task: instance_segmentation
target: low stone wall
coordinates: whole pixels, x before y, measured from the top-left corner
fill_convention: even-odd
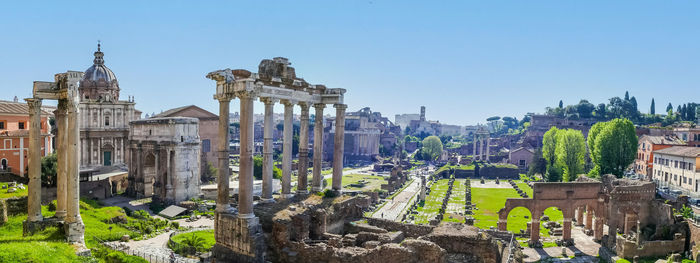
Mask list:
[[[8,219],[9,215],[10,216],[21,214],[27,214],[27,197],[26,196],[22,197],[17,197],[2,199],[0,199],[0,225],[4,224]]]
[[[458,254],[467,259],[467,262],[488,263],[497,263],[501,262],[502,251],[506,248],[505,243],[499,242],[492,237],[478,232],[475,227],[463,225],[455,225],[449,227],[445,226],[438,227],[430,234],[421,238],[421,239],[430,241],[445,249],[450,254]]]
[[[367,224],[378,227],[386,230],[390,232],[400,231],[404,233],[407,238],[417,238],[421,236],[427,235],[432,232],[434,228],[433,226],[423,225],[408,224],[392,221],[392,220],[376,218],[367,218]]]
[[[516,180],[519,179],[519,170],[516,168],[504,167],[486,166],[484,167],[480,167],[478,176],[487,179],[497,179],[495,178],[504,179],[512,179]]]
[[[628,259],[632,259],[636,256],[643,257],[661,257],[666,256],[672,253],[679,253],[683,251],[685,243],[685,238],[682,238],[680,234],[676,234],[673,240],[649,241],[643,241],[638,247],[635,241],[628,240],[621,236],[617,236],[616,243],[616,254],[620,257]]]
[[[0,173],[0,182],[16,182],[20,183],[27,184],[29,180],[27,177],[21,177],[17,175],[9,173]]]

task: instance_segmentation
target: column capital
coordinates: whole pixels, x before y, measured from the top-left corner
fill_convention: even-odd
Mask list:
[[[29,110],[32,111],[32,110],[38,108],[36,107],[41,107],[42,103],[42,99],[38,98],[26,98],[25,100],[27,103],[29,107]]]
[[[214,99],[219,101],[220,102],[229,102],[235,97],[227,94],[216,94],[212,96]]]
[[[299,102],[298,104],[301,108],[302,111],[306,110],[307,111],[309,110],[310,104],[306,102]]]
[[[343,110],[347,109],[348,106],[345,104],[334,104],[333,107],[339,110]]]
[[[239,99],[253,99],[257,98],[258,93],[251,91],[236,91],[235,94]]]
[[[326,104],[320,103],[315,103],[317,104],[313,104],[313,107],[318,110],[320,109],[321,110],[325,108],[326,106]]]
[[[294,101],[283,99],[284,100],[280,100],[280,103],[284,105],[286,107],[293,107],[296,103]]]
[[[279,100],[269,97],[260,97],[260,102],[264,103],[266,105],[273,105]]]

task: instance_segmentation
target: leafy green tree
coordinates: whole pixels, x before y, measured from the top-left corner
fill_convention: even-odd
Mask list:
[[[650,114],[653,114],[651,115],[655,114],[655,102],[653,97],[652,99],[650,109]]]
[[[211,182],[215,181],[217,176],[218,170],[211,162],[207,162],[205,168],[201,177],[201,181],[206,183],[207,182]]]
[[[557,159],[556,155],[557,141],[557,134],[559,130],[555,127],[551,127],[543,136],[542,149],[542,156],[546,161],[547,173],[546,177],[548,181],[558,181],[560,177],[561,173],[556,165],[556,161]]]
[[[627,101],[631,100],[630,99],[629,93],[630,92],[626,91],[624,96],[624,100]]]
[[[536,149],[534,154],[530,163],[530,166],[528,171],[528,175],[532,176],[536,174],[546,175],[547,160],[543,158],[541,148],[537,148],[539,149]]]
[[[582,135],[581,131],[572,129],[567,129],[565,130],[559,130],[556,135],[557,142],[556,145],[556,161],[558,166],[561,167],[563,172],[562,177],[563,181],[567,182],[575,180],[578,174],[583,173],[585,160],[586,148],[583,135]]]
[[[254,169],[254,178],[257,180],[262,180],[263,164],[263,157],[261,156],[255,156],[253,157]],[[273,165],[273,178],[277,179],[281,179],[282,175],[282,173],[281,169]]]
[[[41,158],[41,181],[43,185],[48,186],[55,186],[57,178],[57,157],[55,152]]]
[[[593,112],[595,108],[595,105],[586,100],[581,100],[577,106],[576,104],[576,109],[578,114],[580,118],[590,118],[593,116]]]
[[[601,120],[605,120],[607,115],[607,109],[605,104],[603,103],[601,103],[597,105],[594,112],[596,119]]]
[[[500,119],[502,118],[499,116],[493,116],[488,118],[485,120],[490,122],[491,121],[501,120]]]
[[[593,135],[589,132],[589,137],[594,136],[588,140],[593,142],[592,153],[592,159],[597,167],[598,174],[613,174],[618,177],[622,177],[624,171],[634,160],[636,155],[638,139],[636,135],[633,123],[627,119],[615,119],[599,125],[603,126],[597,134]]]
[[[560,109],[564,107],[563,105],[563,101],[561,100],[560,99],[558,106]]]
[[[424,156],[424,158],[430,161],[434,161],[438,159],[442,153],[443,145],[439,137],[432,135],[434,136],[429,136],[425,138],[422,142],[422,146],[421,151]]]

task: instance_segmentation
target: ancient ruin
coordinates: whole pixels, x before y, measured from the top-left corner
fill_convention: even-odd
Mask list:
[[[489,154],[489,150],[490,140],[491,140],[489,131],[483,126],[478,128],[478,129],[474,135],[473,146],[473,154],[472,159],[475,160],[485,161],[488,162]]]
[[[261,61],[257,74],[243,69],[227,69],[211,72],[206,77],[216,81],[216,93],[213,98],[219,101],[220,109],[219,133],[218,192],[215,224],[216,242],[214,253],[219,260],[242,262],[264,262],[264,242],[258,217],[253,212],[253,100],[259,98],[265,105],[265,123],[263,155],[263,184],[262,199],[266,202],[272,201],[272,115],[274,103],[280,102],[285,106],[282,168],[283,172],[281,198],[288,199],[295,195],[291,192],[292,154],[292,116],[294,104],[301,107],[301,124],[299,153],[298,194],[308,194],[308,178],[306,166],[308,162],[308,136],[309,107],[314,106],[317,116],[323,116],[323,109],[326,104],[333,104],[336,109],[335,140],[333,164],[332,189],[339,194],[342,190],[342,181],[344,134],[344,117],[347,106],[343,102],[344,89],[330,89],[322,85],[313,85],[296,76],[295,71],[286,58],[278,57],[271,60],[267,59]],[[228,165],[229,153],[228,143],[229,109],[230,101],[235,98],[240,99],[240,156],[239,189],[237,209],[232,209],[229,200],[229,182],[230,170]],[[321,154],[315,154],[312,184],[312,191],[322,190],[321,165]],[[315,133],[317,137],[323,133],[322,118],[316,118]],[[314,141],[314,151],[318,153],[322,152],[321,140]]]
[[[33,88],[33,97],[26,99],[29,106],[30,124],[29,167],[28,202],[28,217],[24,224],[24,235],[30,234],[49,225],[63,224],[67,241],[80,247],[84,248],[84,225],[80,216],[79,199],[80,134],[79,129],[80,112],[79,107],[78,83],[83,77],[83,72],[67,71],[69,72],[56,74],[54,82],[35,81]],[[41,103],[45,100],[58,100],[58,107],[56,113],[56,122],[58,130],[57,140],[57,203],[55,218],[43,218],[41,210],[41,137],[40,131]]]
[[[199,124],[197,118],[171,117],[169,118],[152,118],[130,122],[129,142],[131,158],[129,173],[129,185],[127,191],[130,195],[139,198],[153,196],[155,202],[163,202],[169,204],[178,203],[199,195],[200,189],[200,139],[198,133]]]

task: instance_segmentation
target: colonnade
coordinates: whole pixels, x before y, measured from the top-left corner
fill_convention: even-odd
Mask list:
[[[490,137],[486,136],[482,136],[481,134],[476,134],[473,143],[473,160],[481,160],[488,161],[489,154]],[[477,147],[477,142],[479,143],[479,147]]]
[[[44,220],[41,210],[41,113],[42,99],[58,99],[58,105],[55,113],[57,129],[57,196],[56,218],[63,221],[67,241],[71,243],[84,244],[84,225],[81,218],[79,208],[79,176],[80,156],[79,101],[77,83],[82,77],[82,72],[68,72],[55,75],[56,82],[34,82],[33,98],[24,99],[28,103],[30,124],[29,143],[28,217],[24,227],[24,234],[30,234],[44,226],[40,223]]]

